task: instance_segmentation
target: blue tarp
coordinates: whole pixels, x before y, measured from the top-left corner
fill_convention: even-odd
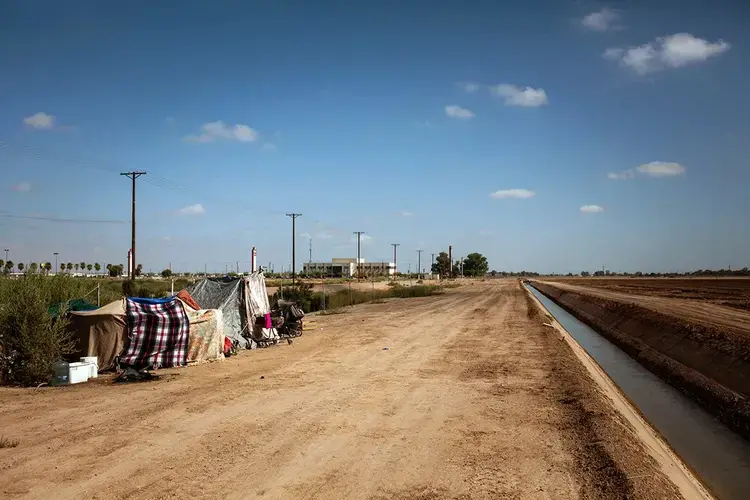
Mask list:
[[[128,299],[136,303],[141,304],[166,304],[171,302],[175,300],[176,296],[165,298],[146,298],[132,297],[128,297]]]

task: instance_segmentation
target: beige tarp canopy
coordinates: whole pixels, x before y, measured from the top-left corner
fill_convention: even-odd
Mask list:
[[[127,335],[127,331],[125,315],[125,300],[121,299],[93,311],[71,312],[69,328],[75,343],[75,351],[69,358],[75,361],[84,356],[96,356],[98,360],[99,370],[110,370],[114,368],[115,359],[122,351]]]

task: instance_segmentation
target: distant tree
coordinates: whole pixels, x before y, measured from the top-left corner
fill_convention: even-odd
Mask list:
[[[93,265],[88,263],[86,267],[89,273],[92,271],[93,267]]]
[[[164,278],[168,278],[172,276],[172,271],[169,269],[165,269],[161,272],[161,276]]]
[[[6,272],[12,272],[12,271],[14,267],[14,263],[10,260],[6,262],[5,265]]]
[[[85,262],[81,262],[80,264],[80,268],[82,272],[85,271],[86,267],[86,263]]]
[[[66,266],[69,273],[73,268],[73,264],[69,262]]]
[[[431,267],[431,272],[434,274],[438,274],[444,277],[450,275],[450,260],[448,254],[445,252],[440,252],[437,256],[434,262]]]
[[[583,271],[579,274],[583,277],[588,277],[590,276],[590,272],[586,271]]]
[[[18,267],[19,272],[23,272],[23,270],[25,267],[25,266],[22,261],[21,263],[19,263],[17,267]]]
[[[108,264],[107,267],[109,274],[110,277],[118,277],[122,274],[123,270],[123,265],[116,265]]]
[[[29,272],[34,273],[36,273],[39,267],[37,263],[33,262],[29,264]]]
[[[2,259],[0,259],[0,269],[3,269],[5,264],[4,260]]]
[[[52,264],[50,262],[46,262],[44,265],[44,268],[47,273],[52,269]]]
[[[99,263],[98,262],[94,264],[94,268],[97,273],[99,273],[101,269],[101,267]]]
[[[76,264],[75,262],[74,267],[77,274],[79,268],[79,264],[77,263]]]
[[[487,258],[479,253],[471,253],[463,260],[463,272],[465,276],[478,277],[484,276],[488,271],[489,268]]]
[[[142,272],[142,264],[138,264],[135,270],[135,275],[136,277],[141,276]]]
[[[60,263],[60,270],[64,272],[64,271],[66,268],[66,264],[64,263]]]
[[[491,277],[495,277],[497,275],[497,271],[496,270],[492,270],[490,274],[493,276]]]
[[[594,276],[600,277],[598,276],[603,276],[605,275],[604,271],[599,271],[601,270],[594,272]]]

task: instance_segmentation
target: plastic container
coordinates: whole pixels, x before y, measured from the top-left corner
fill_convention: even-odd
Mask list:
[[[59,361],[54,364],[54,377],[52,380],[51,385],[64,385],[68,384],[69,378],[69,363],[64,361]]]
[[[68,368],[68,383],[73,384],[85,382],[89,379],[91,371],[91,366],[89,363],[78,362],[74,363],[69,363]]]
[[[80,360],[81,362],[86,363],[90,365],[90,378],[98,378],[98,357],[94,356],[89,357],[81,357]]]

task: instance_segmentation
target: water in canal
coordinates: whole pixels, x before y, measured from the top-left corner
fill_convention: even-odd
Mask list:
[[[750,442],[733,432],[691,400],[643,367],[627,354],[532,287],[528,287],[557,320],[603,369],[675,451],[696,473],[718,499],[750,499]]]

